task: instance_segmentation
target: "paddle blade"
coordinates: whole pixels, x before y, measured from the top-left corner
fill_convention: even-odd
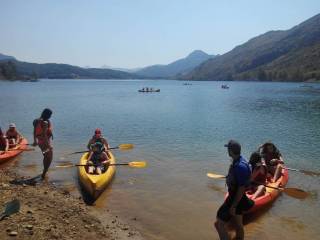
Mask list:
[[[65,165],[60,165],[54,166],[57,168],[67,168],[76,167],[76,165],[72,164],[63,164]]]
[[[207,173],[207,177],[217,179],[222,179],[226,178],[226,176],[212,173]]]
[[[145,162],[129,162],[129,164],[127,164],[131,167],[138,168],[143,168],[147,166],[147,163]]]
[[[7,203],[6,206],[4,214],[5,216],[9,216],[15,213],[19,212],[20,208],[20,201],[16,199],[12,201]]]
[[[315,172],[306,170],[301,170],[299,171],[307,175],[314,176],[320,176],[320,173],[319,172]]]
[[[134,148],[134,145],[132,144],[120,144],[118,147],[118,149],[123,150],[129,150]]]
[[[302,199],[306,199],[304,198],[308,197],[309,193],[306,192],[301,189],[295,188],[285,188],[283,191],[288,195],[295,198]]]

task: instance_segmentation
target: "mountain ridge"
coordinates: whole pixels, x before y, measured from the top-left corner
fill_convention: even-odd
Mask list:
[[[319,61],[313,62],[315,58],[311,56],[320,52],[320,14],[319,14],[295,26],[288,30],[282,30],[270,31],[253,38],[242,44],[237,46],[230,51],[213,59],[208,60],[197,67],[189,73],[180,77],[181,79],[204,80],[240,80],[285,81],[303,81],[313,79],[320,79],[320,65],[316,65]],[[304,62],[297,62],[297,59],[303,59],[308,61],[308,65]],[[297,71],[293,68],[297,68],[301,74],[297,74]],[[311,48],[315,52],[310,52]],[[286,65],[282,60],[286,60]],[[302,54],[307,56],[299,56]]]
[[[135,72],[135,73],[145,77],[154,78],[173,78],[178,75],[184,74],[190,71],[195,67],[207,60],[216,56],[214,55],[210,55],[206,53],[201,50],[195,50],[189,54],[184,58],[182,58],[168,64],[158,64],[145,67]]]

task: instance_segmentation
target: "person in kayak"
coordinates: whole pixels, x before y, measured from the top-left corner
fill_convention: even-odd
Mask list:
[[[106,171],[107,169],[108,164],[110,164],[110,160],[107,154],[104,150],[104,146],[101,142],[97,142],[93,144],[92,148],[92,152],[90,152],[87,162],[88,166],[88,173],[93,174],[100,174]]]
[[[262,158],[263,158],[266,165],[269,173],[273,176],[272,181],[275,182],[280,178],[282,171],[284,162],[282,156],[280,152],[274,144],[270,142],[266,142],[266,143],[262,145],[259,149],[261,153]]]
[[[5,153],[7,150],[8,152],[9,147],[9,143],[7,138],[6,137],[3,133],[1,127],[0,130],[0,154]]]
[[[216,222],[214,224],[217,231],[221,240],[229,240],[230,238],[226,228],[226,224],[232,219],[234,219],[236,230],[236,239],[242,240],[244,239],[243,218],[243,213],[251,208],[254,204],[254,202],[246,196],[245,192],[246,188],[250,185],[251,169],[249,164],[241,155],[241,146],[237,141],[231,140],[224,146],[228,148],[228,155],[232,158],[232,162],[229,168],[228,174],[226,179],[226,183],[228,188],[228,195],[224,202],[221,206],[217,212]]]
[[[52,114],[52,110],[51,110],[47,108],[45,109],[44,109],[40,117],[40,118],[34,120],[33,123],[34,130],[33,131],[34,141],[32,145],[34,146],[38,145],[42,152],[43,156],[43,171],[41,177],[43,179],[44,179],[53,159],[53,148],[51,142],[53,138],[52,124],[51,123],[49,119],[51,118]]]
[[[262,185],[266,183],[268,171],[267,172],[267,167],[262,160],[261,155],[257,152],[255,152],[251,154],[249,162],[251,164],[252,170],[251,181],[251,185],[250,190],[254,193],[252,197],[253,200],[263,195],[264,194],[266,189],[264,185]]]
[[[94,143],[98,142],[102,143],[104,147],[104,151],[108,151],[110,147],[106,139],[106,138],[103,137],[101,129],[97,128],[94,133],[94,134],[90,140],[89,141],[87,145],[87,147],[89,150],[93,150],[90,148],[92,147]]]
[[[11,147],[15,147],[19,142],[20,144],[21,138],[22,138],[20,133],[17,131],[16,126],[14,123],[10,123],[9,126],[9,128],[6,133],[6,138],[7,138],[9,142],[9,146]]]

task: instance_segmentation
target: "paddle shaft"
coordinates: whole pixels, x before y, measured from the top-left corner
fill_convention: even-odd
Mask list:
[[[90,152],[89,150],[84,150],[86,151],[80,151],[72,153],[71,154],[85,153]],[[112,150],[119,149],[119,146],[115,147],[112,147],[107,150]]]
[[[125,165],[129,165],[129,163],[117,163],[115,164],[110,164],[107,166],[114,166]],[[73,166],[99,166],[101,165],[87,164],[77,164],[75,165]]]

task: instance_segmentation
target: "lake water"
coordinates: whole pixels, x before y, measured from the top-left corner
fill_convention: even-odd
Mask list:
[[[17,82],[0,82],[0,124],[3,128],[11,122],[15,122],[23,134],[32,142],[32,121],[39,116],[43,108],[48,107],[53,108],[54,140],[54,166],[60,159],[77,163],[80,156],[76,155],[65,157],[65,153],[84,150],[87,142],[96,127],[101,128],[113,147],[121,143],[134,143],[136,148],[126,152],[114,151],[118,162],[141,160],[148,160],[148,169],[132,169],[125,167],[118,167],[116,176],[112,184],[97,201],[95,206],[103,211],[107,209],[123,218],[140,230],[147,239],[191,240],[198,239],[217,239],[217,235],[213,228],[213,223],[217,209],[222,202],[226,190],[223,181],[208,179],[205,173],[210,172],[225,174],[228,167],[229,161],[224,144],[231,138],[239,141],[243,148],[243,155],[247,157],[264,141],[271,140],[278,146],[284,156],[287,166],[294,168],[320,171],[320,85],[307,84],[314,87],[301,87],[301,83],[276,83],[230,82],[228,90],[221,89],[221,82],[192,82],[192,86],[184,86],[180,81],[148,81],[130,80],[126,81],[74,80],[43,80],[35,83]],[[317,239],[320,233],[319,224],[320,209],[319,190],[320,178],[290,171],[288,186],[301,188],[312,193],[306,200],[298,200],[283,194],[269,209],[245,226],[247,239]],[[8,164],[24,175],[34,175],[42,170],[41,155],[38,150],[34,152],[27,152]],[[71,189],[74,194],[78,193],[76,168],[60,170],[52,170],[49,175],[49,181]],[[137,90],[146,86],[162,89],[160,93],[138,93]]]

